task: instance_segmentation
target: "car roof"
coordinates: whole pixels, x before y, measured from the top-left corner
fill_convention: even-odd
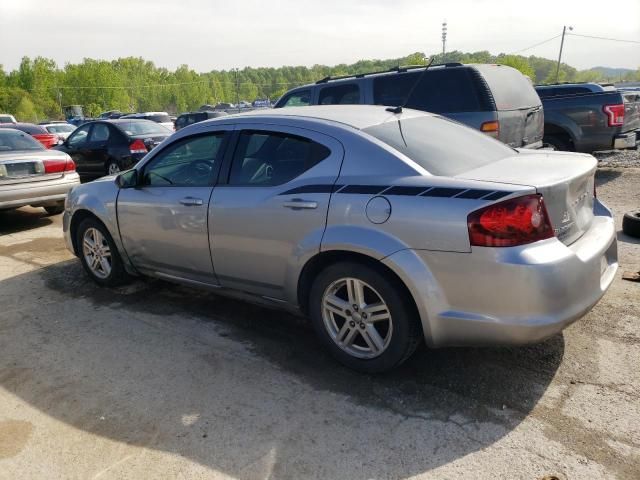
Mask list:
[[[436,116],[430,113],[405,108],[399,115],[387,110],[389,107],[373,105],[324,105],[322,106],[290,107],[268,110],[257,110],[231,115],[209,120],[209,122],[229,122],[230,120],[247,118],[254,120],[282,119],[284,117],[338,123],[352,127],[360,130],[389,121],[424,116]]]

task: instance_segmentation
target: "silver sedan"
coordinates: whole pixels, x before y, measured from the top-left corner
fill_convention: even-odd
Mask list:
[[[594,195],[595,158],[582,154],[515,150],[483,134],[436,115],[416,111],[370,106],[328,106],[253,112],[206,121],[182,129],[153,150],[132,170],[74,188],[68,198],[63,223],[68,246],[80,259],[91,279],[107,287],[127,281],[132,275],[147,275],[228,294],[308,314],[320,339],[340,362],[361,371],[376,372],[391,369],[407,359],[423,339],[429,346],[515,344],[540,341],[555,334],[590,310],[610,286],[617,268],[616,237],[611,213]]]
[[[64,201],[69,190],[80,183],[79,177],[75,170],[75,165],[73,161],[66,153],[45,149],[42,144],[26,133],[13,129],[1,129],[0,134],[0,210],[16,208],[28,205],[39,207],[44,207],[49,214],[61,214],[64,209]]]

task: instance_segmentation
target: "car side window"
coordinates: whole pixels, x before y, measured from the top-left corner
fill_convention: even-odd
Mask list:
[[[88,136],[91,125],[85,125],[76,129],[72,135],[69,138],[67,142],[69,146],[77,146],[87,141]]]
[[[143,179],[143,184],[147,186],[208,186],[213,184],[221,158],[221,148],[224,137],[224,131],[210,134],[194,136],[179,140],[165,148],[144,168]]]
[[[281,107],[287,107],[306,106],[310,105],[311,99],[311,90],[302,90],[304,91],[295,92],[289,95],[282,104]]]
[[[242,131],[234,154],[229,182],[232,185],[259,186],[274,186],[286,183],[302,174],[329,156],[331,152],[327,147],[305,137],[278,132],[258,131]]]
[[[89,142],[105,142],[109,140],[110,132],[108,125],[101,123],[95,123],[89,137]]]
[[[324,88],[320,91],[318,104],[323,105],[352,104],[360,104],[360,90],[358,84],[344,84]]]

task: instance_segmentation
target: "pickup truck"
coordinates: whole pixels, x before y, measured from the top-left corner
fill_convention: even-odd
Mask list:
[[[630,148],[636,147],[640,141],[640,92],[631,90],[618,90],[615,86],[608,84],[584,83],[565,83],[563,84],[537,85],[535,88],[542,101],[544,112],[544,135],[543,142],[552,146],[559,150],[584,152],[589,153],[594,151]]]

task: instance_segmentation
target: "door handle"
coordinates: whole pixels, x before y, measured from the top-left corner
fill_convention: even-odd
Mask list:
[[[316,201],[307,201],[299,198],[295,198],[290,201],[283,202],[283,207],[292,209],[296,210],[301,209],[316,209],[318,205]]]
[[[198,198],[190,197],[185,197],[178,202],[181,204],[187,206],[199,206],[203,205],[203,200]]]

